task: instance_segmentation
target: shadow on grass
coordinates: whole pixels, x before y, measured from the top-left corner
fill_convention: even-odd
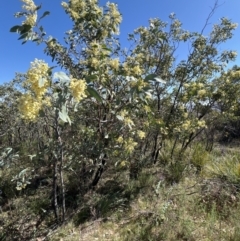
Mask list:
[[[126,211],[129,208],[131,199],[133,199],[139,193],[141,188],[137,187],[132,188],[131,190],[126,187],[128,186],[123,186],[118,182],[113,180],[109,180],[102,186],[97,189],[95,193],[93,193],[91,197],[95,200],[89,204],[85,205],[76,215],[74,219],[74,222],[76,226],[80,225],[87,221],[99,219],[100,218],[105,219],[115,213]]]

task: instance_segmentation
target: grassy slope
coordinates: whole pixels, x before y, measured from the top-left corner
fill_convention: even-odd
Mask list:
[[[200,146],[189,151],[184,159],[183,168],[179,168],[179,160],[177,165],[172,164],[148,168],[144,168],[136,180],[128,180],[128,169],[113,173],[106,172],[101,182],[95,191],[89,191],[84,196],[80,195],[75,196],[68,206],[68,221],[60,227],[54,226],[52,210],[48,209],[49,203],[48,195],[50,187],[41,187],[36,190],[27,190],[18,197],[14,197],[2,206],[0,218],[0,240],[62,240],[66,241],[93,240],[130,241],[139,240],[170,240],[174,241],[179,240],[199,241],[216,240],[240,240],[240,202],[238,166],[240,162],[239,148],[216,147],[211,154],[205,152]],[[178,169],[184,170],[179,174]],[[174,180],[180,180],[177,184]]]

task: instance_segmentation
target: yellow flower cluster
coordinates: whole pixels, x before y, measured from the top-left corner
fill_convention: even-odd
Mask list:
[[[117,5],[113,3],[108,3],[107,5],[109,8],[110,14],[114,19],[116,21],[113,21],[117,24],[120,24],[122,20],[122,17],[117,8]]]
[[[124,118],[124,117],[128,115],[128,112],[126,110],[122,110],[120,113],[120,116]]]
[[[146,134],[146,133],[140,130],[138,130],[137,133],[138,137],[141,139],[145,138]]]
[[[143,71],[138,64],[136,66],[136,63],[133,67],[132,65],[133,65],[132,61],[136,61],[134,59],[132,60],[133,59],[128,59],[123,65],[123,70],[125,71],[126,75],[131,76],[129,75],[134,76],[138,76],[142,74],[143,72]]]
[[[151,107],[148,105],[144,105],[144,110],[148,113],[152,112],[151,111]]]
[[[105,15],[104,16],[102,22],[103,26],[109,26],[111,22],[111,17],[107,14]]]
[[[198,128],[205,128],[206,127],[206,123],[205,120],[198,120],[197,125]]]
[[[90,43],[89,49],[87,49],[87,52],[89,56],[98,57],[102,55],[108,55],[110,50],[108,50],[105,48],[103,48],[102,44],[95,40],[94,41]]]
[[[205,96],[206,92],[206,90],[202,89],[200,89],[197,93],[198,97],[203,98]]]
[[[63,47],[58,43],[55,41],[51,40],[47,42],[47,44],[48,48],[52,51],[53,49],[54,51],[59,53],[63,52]]]
[[[141,75],[142,73],[142,71],[139,65],[137,65],[132,68],[132,73],[135,75]]]
[[[119,34],[119,25],[122,21],[122,17],[117,8],[117,4],[107,2],[106,6],[107,6],[108,10],[104,11],[102,7],[98,6],[98,0],[69,0],[69,3],[64,2],[63,1],[61,5],[70,16],[77,24],[78,29],[82,31],[86,29],[86,23],[92,29],[96,29],[98,32],[98,39],[103,39],[113,34]]]
[[[103,47],[101,43],[95,40],[92,42],[91,42],[86,50],[87,55],[87,59],[89,59],[84,63],[86,63],[92,67],[96,69],[97,69],[101,66],[103,66],[107,64],[107,63],[106,59],[102,59],[102,56],[107,56],[110,54],[110,50],[107,49]],[[116,68],[117,66],[117,62],[115,61],[110,61],[109,64],[114,65]],[[101,58],[101,62],[100,60]]]
[[[19,109],[24,119],[31,121],[35,120],[39,112],[43,105],[50,105],[50,101],[49,98],[42,99],[43,96],[46,92],[49,86],[48,75],[48,71],[49,67],[48,66],[45,62],[41,60],[35,59],[35,61],[31,62],[31,66],[26,75],[26,80],[23,84],[28,86],[30,92],[23,95],[22,96],[19,100]]]
[[[236,70],[238,71],[231,71],[229,74],[231,78],[240,78],[240,70]]]
[[[34,93],[37,99],[41,98],[46,92],[48,87],[49,87],[48,72],[49,68],[48,64],[41,60],[35,59],[34,62],[31,62],[31,68],[28,70],[27,74],[27,78],[26,83],[30,85],[31,89]]]
[[[185,131],[189,130],[189,129],[191,126],[191,121],[190,120],[187,120],[182,124],[181,128]]]
[[[77,20],[81,18],[84,18],[86,14],[87,14],[85,8],[86,10],[86,1],[82,0],[70,0],[68,5],[66,2],[62,2],[61,4],[64,9],[69,13],[72,19],[76,21]]]
[[[101,49],[102,51],[101,45],[98,41],[94,40],[94,41],[90,43],[89,49],[87,49],[87,53],[92,56],[96,56],[95,57],[100,55],[101,53]]]
[[[133,138],[130,137],[130,138],[125,141],[124,144],[124,149],[127,151],[125,152],[132,153],[133,152],[138,143],[136,142],[134,142]]]
[[[125,117],[124,120],[125,125],[127,125],[131,128],[133,125],[134,127],[134,124],[132,120],[128,117]]]
[[[143,123],[144,127],[149,128],[150,124],[149,121],[146,121]]]
[[[185,103],[186,102],[191,98],[206,98],[207,94],[208,94],[206,88],[205,90],[204,86],[205,88],[204,83],[198,82],[194,82],[190,83],[186,83],[183,85],[185,89],[185,93],[182,95],[182,99]]]
[[[36,9],[37,7],[34,2],[33,0],[23,0],[21,1],[25,4],[21,7],[25,10],[29,12],[26,16],[26,20],[21,23],[23,24],[30,25],[31,27],[35,26],[37,19],[37,13]]]
[[[103,15],[103,8],[102,8],[97,5],[97,1],[95,1],[95,5],[92,5],[92,10],[96,15],[101,16]]]
[[[188,120],[190,119],[183,121],[185,122],[181,125],[180,130],[187,131],[193,131],[197,129],[204,128],[206,127],[206,123],[205,120],[198,120],[198,118],[194,119],[196,120]]]
[[[127,138],[123,138],[123,136],[119,136],[116,140],[117,143],[121,144],[121,147],[129,154],[133,152],[135,148],[138,144],[137,141],[136,143],[132,137]],[[140,139],[143,139],[145,136],[145,132],[139,130],[137,133]],[[118,150],[117,153],[119,154]]]
[[[109,3],[108,1],[107,6],[109,9],[109,14],[111,18],[111,24],[113,25],[112,32],[115,34],[119,34],[119,30],[118,26],[121,22],[122,21],[122,17],[117,8],[117,5],[113,3]]]
[[[89,61],[88,61],[91,66],[92,67],[96,69],[99,67],[101,62],[96,58],[94,57],[92,58],[90,58]]]
[[[23,26],[25,23],[27,25],[31,25],[29,26],[34,27],[36,23],[37,17],[37,13],[35,13],[32,15],[27,16],[25,21],[22,22]]]
[[[84,98],[88,96],[85,93],[86,87],[87,89],[87,85],[85,81],[86,80],[80,80],[73,78],[72,78],[69,86],[70,88],[70,92],[71,90],[72,95],[76,101],[79,101]]]
[[[124,167],[128,164],[130,163],[124,160],[120,162],[120,166],[123,167]]]
[[[42,106],[42,105],[41,101],[40,101],[32,96],[33,95],[27,94],[25,94],[20,98],[19,103],[19,109],[22,116],[22,118],[23,118],[30,121],[34,121],[36,118]]]
[[[22,6],[23,9],[27,11],[34,12],[35,11],[37,6],[35,4],[33,0],[23,0],[21,1],[25,4]]]
[[[138,53],[137,55],[136,53],[135,59],[138,63],[142,63],[145,58],[143,53]]]
[[[118,137],[118,139],[116,141],[121,144],[122,142],[123,144],[123,140],[124,141],[122,136]]]
[[[133,79],[130,84],[132,87],[135,87],[139,90],[137,91],[141,91],[144,87],[148,86],[146,85],[148,84],[141,79],[137,80],[138,79]]]
[[[117,58],[115,59],[111,59],[109,62],[110,67],[114,70],[118,70],[119,68],[119,59]]]
[[[69,4],[65,2],[63,2],[61,3],[62,7],[66,10],[66,12],[70,14],[71,18],[75,21],[82,19],[86,17],[86,15],[90,14],[91,16],[95,15],[98,16],[102,16],[103,12],[103,9],[97,5],[97,1],[95,0],[69,0]]]
[[[132,126],[134,126],[134,122],[131,120],[132,119],[128,117],[128,112],[126,110],[122,110],[120,113],[120,115],[123,119],[124,124],[127,125],[128,125],[128,126],[131,130]]]

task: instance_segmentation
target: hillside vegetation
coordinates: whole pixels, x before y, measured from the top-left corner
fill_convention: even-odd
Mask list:
[[[216,2],[201,32],[191,32],[183,29],[182,24],[173,13],[169,17],[169,24],[157,19],[149,19],[149,27],[139,27],[128,37],[132,47],[127,50],[122,48],[117,37],[122,17],[116,5],[108,2],[105,7],[100,7],[97,0],[71,0],[67,3],[63,2],[62,6],[73,22],[72,30],[65,32],[64,42],[47,35],[40,21],[51,13],[44,11],[31,0],[23,0],[23,11],[16,13],[16,17],[24,17],[24,21],[9,30],[20,35],[19,40],[44,45],[46,54],[53,58],[54,67],[42,60],[35,59],[26,73],[17,73],[13,81],[0,87],[0,241],[25,240],[72,240],[147,240],[185,240],[189,241],[208,240],[240,240],[239,212],[240,160],[239,140],[240,136],[240,68],[236,65],[228,69],[228,63],[235,60],[237,52],[229,50],[221,50],[220,45],[232,37],[237,24],[224,17],[217,24],[213,25],[210,33],[206,33],[206,27],[217,6]],[[183,45],[190,46],[186,59],[176,59]],[[55,71],[55,65],[63,69],[59,72]]]

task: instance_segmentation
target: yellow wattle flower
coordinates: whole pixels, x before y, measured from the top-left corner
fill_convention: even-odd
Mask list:
[[[109,65],[110,65],[112,69],[117,70],[119,69],[119,59],[112,59],[111,61],[110,59]]]
[[[36,98],[40,98],[45,94],[47,90],[50,85],[48,78],[48,72],[49,68],[48,64],[41,60],[35,59],[34,62],[31,62],[31,67],[28,71],[27,74],[27,78],[26,83],[31,86],[30,87],[36,96]]]
[[[41,101],[38,100],[29,94],[25,94],[20,98],[19,103],[19,109],[23,118],[29,121],[34,121],[37,117],[40,110],[42,106],[42,105]]]
[[[75,78],[72,78],[69,86],[71,92],[73,97],[74,97],[75,100],[79,102],[81,100],[86,97],[88,96],[85,93],[86,87],[87,89],[87,85],[85,81],[86,80],[79,80]]]
[[[33,0],[23,0],[21,1],[25,4],[22,6],[23,9],[27,11],[34,12],[35,11],[37,6],[35,4]]]
[[[146,134],[146,133],[140,130],[138,130],[137,133],[138,137],[141,139],[145,138]]]

